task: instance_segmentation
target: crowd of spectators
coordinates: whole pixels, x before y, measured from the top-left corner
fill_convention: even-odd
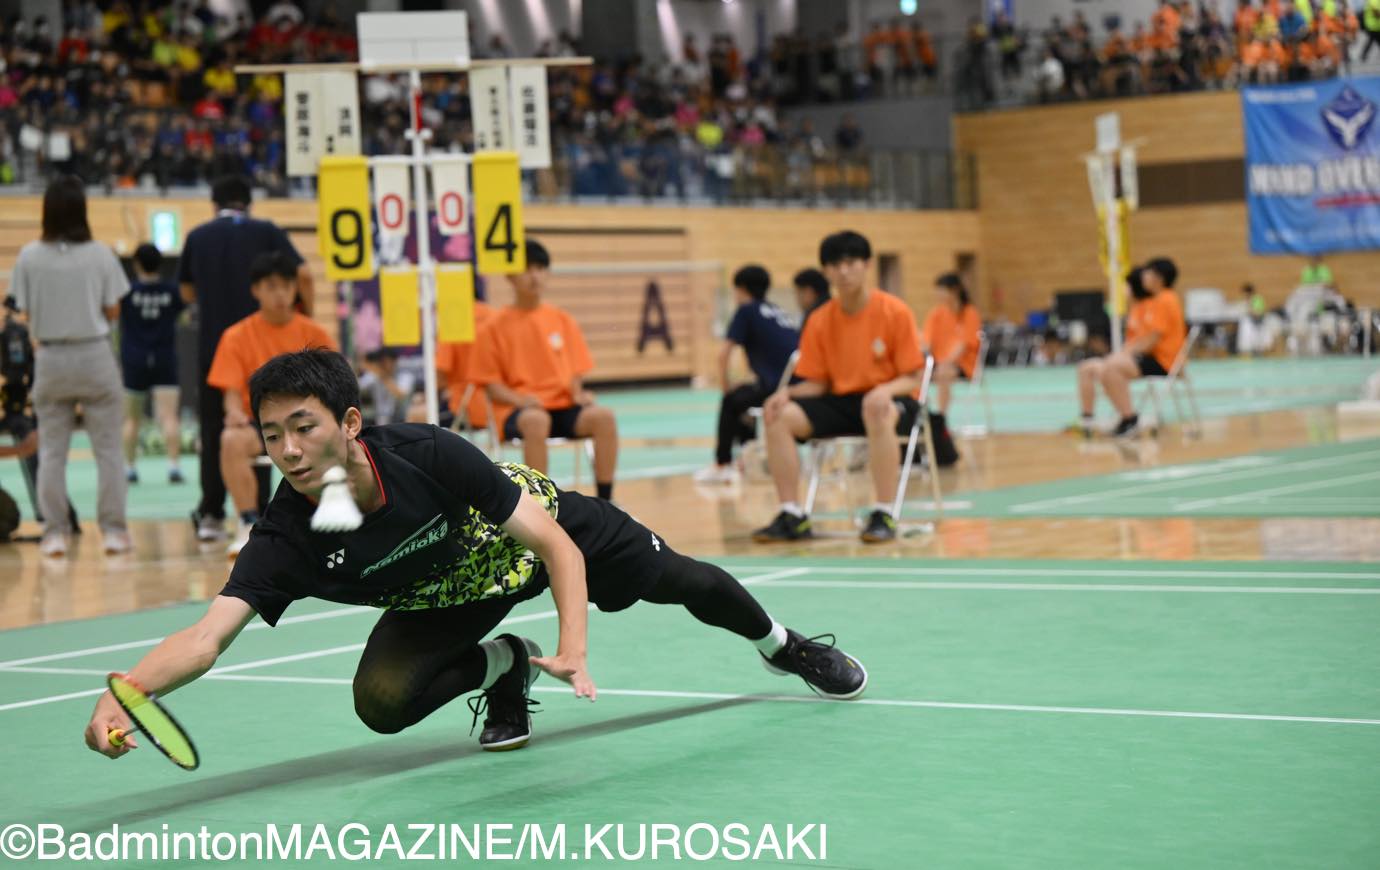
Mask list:
[[[1367,52],[1380,42],[1380,0],[1371,0],[1360,21],[1341,0],[1241,0],[1230,20],[1206,3],[1164,0],[1148,25],[1106,18],[1099,39],[1081,12],[1034,37],[1000,14],[987,23],[974,19],[963,37],[945,41],[912,17],[875,22],[857,39],[842,26],[830,34],[779,33],[758,51],[747,51],[723,33],[703,45],[687,34],[675,60],[633,58],[551,70],[549,85],[555,166],[531,178],[537,195],[750,198],[761,196],[848,199],[869,193],[871,167],[860,127],[848,117],[833,130],[817,130],[807,121],[785,122],[779,111],[795,105],[925,93],[953,87],[967,108],[1026,94],[1046,101],[1329,77],[1345,66],[1364,32]],[[236,64],[354,60],[358,52],[351,22],[339,20],[329,5],[310,19],[290,0],[278,0],[257,20],[219,18],[203,0],[68,0],[60,33],[45,18],[0,20],[0,185],[21,179],[37,185],[58,172],[115,188],[195,186],[221,175],[240,172],[274,193],[287,193],[281,76],[235,74]],[[406,80],[399,76],[365,76],[360,86],[367,154],[404,152],[409,116]],[[468,150],[472,139],[465,76],[425,76],[424,120],[441,150]],[[577,37],[564,32],[538,47],[538,56],[580,55]],[[513,55],[501,36],[472,45],[477,58]]]
[[[64,10],[65,29],[59,39],[45,19],[0,21],[0,184],[23,178],[37,183],[59,172],[115,188],[196,186],[221,175],[239,173],[275,193],[286,193],[282,79],[277,74],[236,75],[238,64],[353,61],[358,48],[351,28],[338,21],[329,7],[310,21],[290,0],[278,1],[257,21],[228,21],[215,15],[204,2],[82,0]],[[718,35],[703,49],[687,35],[679,62],[648,63],[639,58],[552,69],[549,82],[555,170],[532,178],[538,193],[590,196],[702,196],[718,199],[759,195],[831,193],[867,187],[861,130],[850,117],[832,131],[818,132],[807,122],[783,125],[776,114],[779,102],[866,96],[868,83],[841,72],[820,78],[811,65],[791,66],[792,42],[783,36],[770,51],[747,57],[728,35]],[[366,154],[402,153],[408,149],[409,106],[405,76],[374,75],[360,80]],[[467,80],[461,75],[425,75],[423,117],[439,150],[467,150],[472,144]],[[539,46],[538,56],[574,56],[581,50],[574,35],[563,33]],[[474,46],[475,57],[511,57],[512,51],[500,35]]]
[[[1116,15],[1103,20],[1100,40],[1081,12],[1066,24],[1056,17],[1040,36],[1039,57],[1035,71],[1035,95],[1040,101],[1124,96],[1332,78],[1347,69],[1362,34],[1360,17],[1341,0],[1297,0],[1239,0],[1235,9],[1225,12],[1207,3],[1188,0],[1163,0],[1148,22],[1138,22],[1128,26]],[[1380,3],[1366,18],[1371,43],[1380,44]],[[1001,49],[1003,76],[1020,75],[1018,59],[1013,70],[1006,60],[1008,49]],[[1013,41],[1019,51],[1029,40],[1017,34]]]

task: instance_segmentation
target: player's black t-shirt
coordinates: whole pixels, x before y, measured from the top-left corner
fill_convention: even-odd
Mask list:
[[[496,464],[466,440],[448,430],[424,424],[396,424],[363,429],[360,438],[383,490],[384,504],[366,516],[360,529],[343,533],[320,533],[309,528],[315,505],[283,481],[238,557],[222,594],[243,599],[273,626],[292,601],[305,597],[398,610],[441,608],[502,596],[531,597],[546,588],[546,570],[534,554],[499,528],[512,514],[524,489],[548,510],[585,555],[591,600],[607,611],[630,606],[660,575],[661,542],[621,511],[601,500],[561,491],[545,475],[515,463]]]
[[[185,306],[177,286],[170,282],[147,282],[138,281],[132,283],[130,292],[120,299],[120,337],[122,350],[128,344],[145,351],[156,348],[172,348],[175,343],[176,319]]]

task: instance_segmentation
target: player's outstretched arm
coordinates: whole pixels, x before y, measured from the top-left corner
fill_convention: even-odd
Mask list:
[[[198,678],[209,670],[221,654],[255,615],[255,611],[243,600],[227,596],[217,596],[201,619],[191,626],[166,637],[129,672],[130,679],[150,693],[164,695]],[[108,737],[110,730],[132,731],[132,723],[108,690],[100,696],[85,732],[85,742],[90,749],[112,758],[120,757],[139,745],[131,734],[121,746],[111,746]]]
[[[596,688],[586,668],[588,598],[583,554],[565,532],[533,497],[523,492],[516,509],[502,527],[506,533],[533,551],[547,567],[550,586],[558,614],[559,630],[557,651],[554,656],[531,658],[532,663],[551,675],[572,685],[577,697],[596,698]]]

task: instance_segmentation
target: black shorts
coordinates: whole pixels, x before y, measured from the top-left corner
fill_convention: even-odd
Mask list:
[[[558,409],[545,409],[551,418],[551,426],[549,437],[572,439],[578,437],[575,433],[575,423],[584,406],[577,405],[568,408]],[[506,419],[503,428],[503,440],[520,440],[522,436],[517,427],[517,418],[523,409],[515,409]]]
[[[829,395],[794,400],[804,412],[811,425],[813,438],[823,438],[866,434],[862,413],[863,393],[841,395]],[[909,434],[919,408],[917,401],[909,396],[899,396],[892,398],[900,414],[897,424],[897,435]]]
[[[122,376],[125,389],[137,392],[144,392],[153,387],[175,387],[179,383],[175,350],[173,347],[149,348],[137,345],[125,344],[121,349]]]
[[[1147,355],[1141,355],[1136,358],[1141,377],[1160,377],[1167,376],[1167,372],[1157,360],[1153,356]]]

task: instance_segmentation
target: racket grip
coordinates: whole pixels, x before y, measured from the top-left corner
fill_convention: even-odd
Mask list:
[[[125,745],[126,732],[121,729],[112,729],[108,731],[108,741],[112,746],[119,747]]]

